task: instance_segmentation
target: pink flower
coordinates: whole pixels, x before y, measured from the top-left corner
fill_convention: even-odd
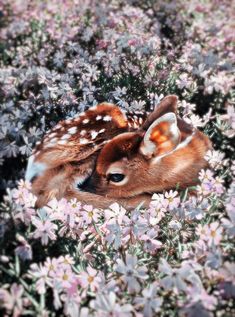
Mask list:
[[[29,191],[32,189],[32,186],[30,182],[26,180],[24,180],[22,179],[18,181],[18,188],[21,189],[25,189]]]
[[[94,222],[96,223],[99,219],[100,217],[99,210],[95,208],[91,205],[84,205],[82,208],[82,212],[81,212],[83,219],[84,220],[86,224],[92,224],[90,223]]]
[[[145,215],[146,220],[147,219],[150,226],[155,226],[164,218],[166,210],[163,209],[165,208],[160,208],[154,207],[154,206],[150,204],[150,206]]]
[[[0,299],[2,307],[3,307],[9,312],[11,312],[11,316],[18,317],[19,315],[20,317],[23,312],[23,299],[22,297],[24,290],[23,286],[15,283],[14,283],[11,285],[10,292],[2,288],[0,288]]]
[[[74,317],[89,317],[86,307],[82,308],[80,312],[80,308],[81,298],[77,291],[71,293],[67,291],[61,295],[61,299],[63,300],[64,304],[64,315]],[[77,285],[76,288],[77,290]]]
[[[151,203],[150,201],[149,216],[149,220],[151,225],[154,225],[161,221],[162,218],[166,216],[165,215],[167,211],[168,202],[165,198],[163,194],[153,194],[152,199]]]
[[[156,229],[152,229],[145,234],[143,234],[140,238],[140,240],[144,242],[144,247],[145,251],[146,251],[152,254],[156,253],[157,250],[162,247],[162,243],[158,240],[155,239],[155,237],[159,234],[154,230]]]
[[[101,281],[101,279],[98,275],[98,271],[94,269],[90,266],[87,267],[87,272],[84,271],[79,274],[78,280],[82,288],[87,289],[85,290],[89,289],[93,292],[94,292],[99,289],[99,285]]]
[[[202,120],[200,117],[200,116],[194,114],[190,114],[189,117],[185,117],[184,120],[188,123],[194,126],[195,128],[200,127],[204,127],[206,123],[205,124],[205,120]]]
[[[209,150],[206,154],[205,159],[209,162],[210,166],[214,169],[218,169],[222,167],[225,163],[224,158],[225,154],[222,152],[213,150]]]
[[[170,210],[176,209],[179,205],[180,203],[180,199],[181,198],[177,197],[178,193],[177,191],[170,190],[169,192],[165,192],[164,196],[165,196],[166,209],[167,207]]]
[[[59,266],[54,277],[55,280],[63,287],[61,288],[66,288],[66,289],[71,287],[76,280],[77,279],[76,275],[72,272],[71,268],[64,268],[61,266]]]
[[[216,177],[216,178],[213,177],[213,173],[209,170],[202,170],[199,174],[199,178],[201,182],[201,185],[199,185],[198,184],[197,189],[200,195],[207,196],[211,194],[216,194],[220,195],[224,192],[223,181],[220,177]]]
[[[36,206],[35,205],[35,203],[37,199],[37,197],[32,194],[29,190],[23,187],[21,187],[21,188],[13,190],[13,197],[16,203],[25,206],[23,207],[28,207],[28,208]]]
[[[205,308],[210,310],[214,310],[216,306],[218,301],[216,297],[212,295],[209,295],[204,288],[201,288],[199,292],[197,290],[196,292],[194,288],[190,288],[192,289],[188,291],[188,294],[191,298],[191,303],[196,303],[200,301]]]
[[[14,215],[14,220],[18,220],[19,219],[27,226],[31,224],[32,215],[33,216],[35,216],[36,212],[34,208],[28,208],[23,206],[23,207],[17,209],[15,214]]]
[[[75,263],[74,259],[69,255],[68,254],[64,256],[60,256],[58,259],[58,261],[63,268],[70,268],[72,264],[73,265]]]
[[[132,315],[131,310],[132,312],[133,308],[130,304],[120,305],[117,301],[117,297],[115,293],[113,292],[109,292],[108,294],[104,294],[100,293],[97,296],[95,300],[92,300],[90,305],[95,311],[95,312],[94,316],[101,317],[111,317],[109,316],[118,317],[131,317]]]
[[[180,203],[180,199],[181,198],[177,197],[178,193],[177,191],[170,190],[168,193],[167,191],[163,194],[155,194],[152,196],[152,200],[150,204],[150,207],[152,207],[156,208],[159,212],[164,213],[168,208],[168,210],[172,210],[178,207]]]
[[[120,225],[121,225],[125,216],[126,212],[126,210],[121,206],[117,203],[113,203],[113,204],[109,206],[109,209],[104,210],[104,214],[105,218],[108,222],[110,220],[114,220]],[[113,221],[112,222],[113,224]]]
[[[57,229],[57,225],[53,223],[52,223],[50,219],[42,216],[42,213],[38,212],[38,213],[40,217],[32,217],[32,222],[36,229],[32,234],[33,238],[38,239],[36,238],[41,238],[41,241],[42,245],[47,245],[49,240],[56,240],[56,236],[55,231]]]
[[[46,204],[48,205],[46,206],[44,206],[44,210],[46,211],[49,216],[50,214],[50,219],[55,220],[62,220],[63,218],[64,213],[68,208],[68,203],[66,199],[62,199],[58,201],[56,198],[54,198]]]
[[[203,226],[200,223],[196,229],[196,233],[200,236],[200,238],[208,243],[208,245],[212,245],[213,244],[218,245],[220,242],[222,238],[222,235],[223,229],[218,222],[214,222],[210,224],[207,224]]]
[[[223,228],[221,227],[220,226],[219,222],[214,222],[206,226],[206,234],[207,240],[210,246],[212,244],[218,245],[220,242],[222,238],[222,236]]]
[[[190,79],[187,73],[184,73],[179,76],[179,79],[176,80],[176,83],[179,89],[187,88],[191,88],[190,87],[192,84],[193,83],[191,77]]]
[[[47,257],[46,261],[44,262],[44,266],[48,273],[48,276],[53,277],[55,276],[58,269],[60,265],[60,263],[57,258],[51,258]]]
[[[152,317],[156,315],[154,314],[158,312],[161,310],[161,306],[163,301],[163,299],[157,295],[157,291],[159,287],[157,283],[156,282],[151,284],[150,285],[150,286],[142,291],[142,297],[137,297],[134,299],[134,303],[135,303],[137,308],[142,307],[143,307],[143,316],[146,317]]]
[[[30,267],[29,273],[32,277],[37,279],[36,285],[36,289],[39,294],[45,294],[46,292],[46,285],[47,285],[51,286],[52,280],[48,275],[48,268],[47,268],[40,263],[39,265],[37,264],[31,264]]]
[[[228,235],[228,236],[235,237],[235,198],[233,197],[231,197],[226,205],[226,209],[229,219],[227,218],[222,218],[223,227],[225,228]]]
[[[126,257],[125,262],[121,259],[117,259],[115,267],[114,266],[115,271],[121,274],[121,278],[127,285],[128,291],[131,293],[135,292],[139,292],[141,287],[139,281],[145,280],[148,278],[147,271],[147,267],[143,266],[138,266],[138,260],[136,256],[134,255],[126,254]]]
[[[202,240],[206,240],[207,238],[206,233],[207,235],[206,226],[199,224],[196,228],[196,233],[200,238]]]

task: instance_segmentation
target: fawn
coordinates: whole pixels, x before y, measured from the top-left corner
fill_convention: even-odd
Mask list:
[[[41,207],[54,197],[58,199],[64,197],[68,199],[75,198],[84,203],[93,205],[100,208],[108,207],[112,202],[117,201],[128,209],[135,207],[144,200],[147,206],[153,193],[175,188],[177,184],[181,188],[197,184],[198,178],[198,172],[208,165],[204,157],[211,144],[207,136],[187,123],[177,116],[177,96],[171,95],[164,98],[152,113],[134,112],[136,113],[124,112],[115,105],[103,103],[89,109],[75,118],[59,122],[43,139],[36,147],[29,159],[26,174],[26,179],[32,182],[32,191],[38,197],[36,206]]]

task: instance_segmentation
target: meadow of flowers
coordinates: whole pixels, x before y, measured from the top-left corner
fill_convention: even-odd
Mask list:
[[[0,205],[0,315],[5,316],[68,316],[75,317],[96,316],[135,317],[168,316],[202,317],[219,316],[235,316],[235,175],[234,152],[235,121],[234,62],[234,2],[226,0],[153,1],[127,0],[5,0],[0,2],[0,187],[2,199]],[[184,119],[205,132],[212,140],[214,150],[208,152],[206,158],[210,164],[210,169],[202,170],[199,176],[200,184],[194,188],[195,196],[190,196],[187,190],[181,191],[176,188],[167,192],[154,194],[148,209],[138,207],[130,212],[115,203],[105,210],[98,210],[96,206],[84,205],[74,199],[70,201],[53,199],[42,209],[35,209],[36,197],[30,192],[31,184],[23,180],[27,161],[36,142],[40,141],[45,132],[62,119],[69,118],[102,101],[116,103],[122,108],[136,110],[153,109],[166,94],[176,94],[179,98],[179,113]]]

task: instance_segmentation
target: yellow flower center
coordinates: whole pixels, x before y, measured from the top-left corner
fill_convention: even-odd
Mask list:
[[[89,213],[88,211],[88,215],[91,219],[93,216],[93,212],[91,210]]]
[[[94,278],[95,277],[89,276],[88,278],[88,282],[91,283],[93,282]]]
[[[68,275],[66,274],[63,275],[63,280],[68,280]]]
[[[216,231],[215,230],[211,230],[211,237],[215,238],[214,237],[216,236]]]

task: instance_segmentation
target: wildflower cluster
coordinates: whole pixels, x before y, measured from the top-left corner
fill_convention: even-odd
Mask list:
[[[121,316],[230,316],[234,315],[235,281],[234,247],[235,227],[235,173],[233,136],[235,126],[233,62],[235,57],[232,43],[234,39],[234,21],[231,2],[214,0],[206,1],[175,1],[69,0],[65,1],[7,0],[0,4],[0,190],[3,197],[0,208],[0,314],[7,316],[29,315],[34,316]],[[129,212],[116,203],[103,210],[90,205],[84,205],[75,199],[69,201],[52,199],[44,208],[36,208],[36,198],[31,191],[31,184],[23,179],[27,160],[36,142],[61,119],[70,118],[100,102],[106,101],[117,104],[122,108],[133,110],[153,110],[162,98],[169,94],[176,94],[179,98],[179,113],[182,118],[207,134],[213,143],[214,149],[207,152],[208,169],[202,170],[199,175],[200,183],[195,187],[179,190],[178,186],[170,191],[153,194],[149,207],[145,209],[140,205]]]

